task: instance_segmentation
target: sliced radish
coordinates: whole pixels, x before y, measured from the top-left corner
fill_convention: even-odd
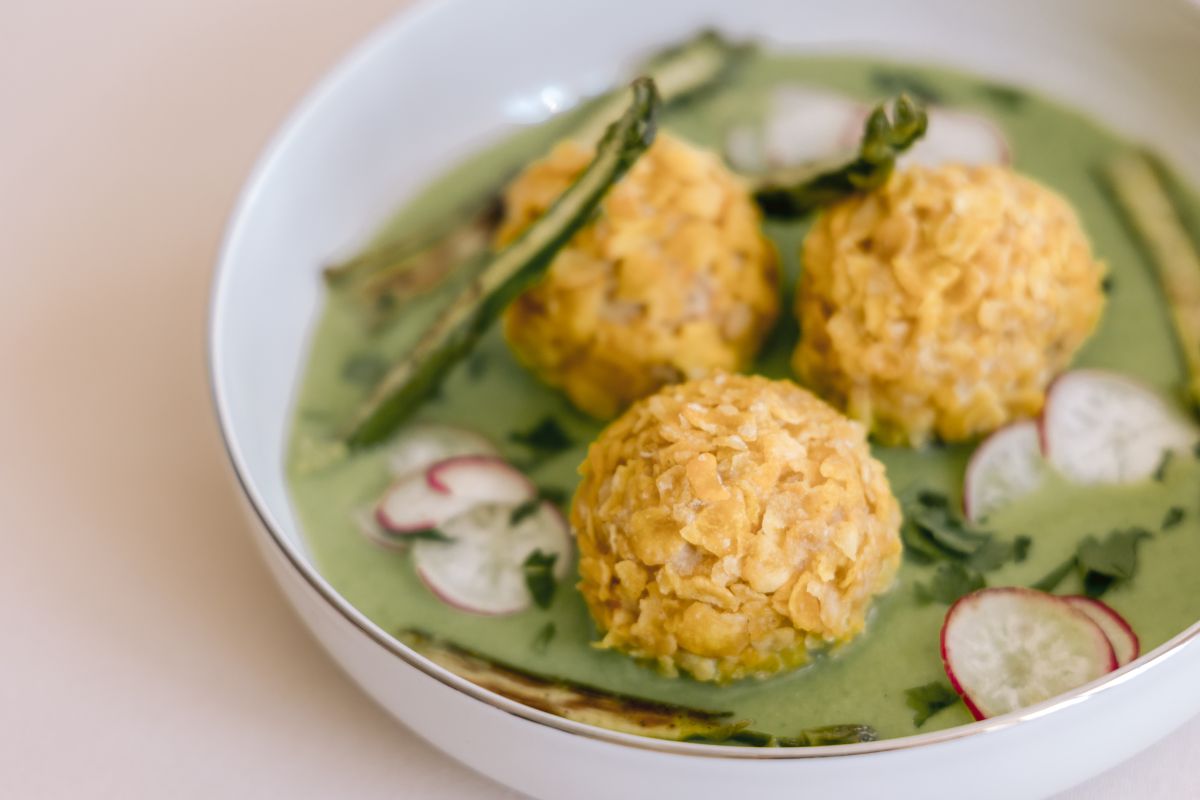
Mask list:
[[[902,167],[915,164],[934,167],[949,163],[972,165],[998,164],[1003,165],[1011,163],[1011,150],[1003,133],[990,119],[978,113],[938,107],[928,107],[928,125],[926,133],[898,162]],[[843,141],[846,145],[857,146],[869,109],[864,108],[843,133]]]
[[[1061,598],[1085,614],[1104,631],[1114,650],[1118,666],[1124,666],[1137,658],[1140,654],[1140,640],[1126,619],[1108,605],[1096,599],[1084,596],[1070,596]]]
[[[457,456],[474,455],[498,455],[495,446],[483,435],[467,429],[436,423],[420,423],[405,428],[395,439],[388,449],[388,462],[390,471],[394,476],[399,477],[424,470],[434,463]]]
[[[1161,396],[1134,380],[1119,374],[1098,370],[1075,370],[1063,374],[1052,385],[1048,393],[1041,426],[1044,451],[1049,462],[1072,481],[1085,484],[1126,483],[1150,478],[1169,451],[1188,451],[1197,440],[1196,428],[1171,407]]]
[[[726,154],[734,168],[747,172],[758,172],[768,169],[794,166],[826,159],[858,146],[857,138],[847,144],[844,134],[851,121],[865,119],[862,105],[854,99],[836,92],[800,84],[780,86],[772,92],[767,113],[760,133],[752,126],[739,126],[731,131],[726,143]]]
[[[519,504],[536,496],[536,487],[525,475],[497,456],[456,456],[437,462],[421,473],[415,473],[399,479],[386,491],[377,508],[376,517],[381,526],[392,533],[405,534],[434,528],[480,504],[489,503]]]
[[[997,588],[981,590],[959,599],[948,611],[941,635],[942,656],[949,679],[976,719],[985,719],[1042,702],[1098,678],[1116,668],[1115,651],[1101,628],[1079,609],[1052,595],[1024,588]]]
[[[1041,450],[1040,434],[1036,423],[1028,420],[1011,424],[994,432],[980,444],[972,455],[965,473],[963,499],[965,514],[973,521],[980,521],[994,511],[1037,489],[1044,481],[1048,472]]]
[[[419,540],[413,547],[412,556],[419,575],[433,593],[448,604],[469,612],[492,615],[515,613],[526,608],[532,603],[523,568],[526,560],[536,549],[547,555],[557,555],[553,570],[555,577],[561,581],[567,573],[570,544],[569,528],[561,513],[551,503],[542,503],[537,510],[512,525],[513,505],[491,503],[477,506],[443,524],[440,529],[450,541]]]

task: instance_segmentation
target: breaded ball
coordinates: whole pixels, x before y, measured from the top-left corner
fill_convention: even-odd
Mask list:
[[[656,662],[667,675],[682,669],[700,680],[722,682],[749,676],[764,676],[805,663],[810,649],[848,641],[862,630],[872,598],[891,584],[900,558],[900,513],[881,464],[868,453],[865,429],[790,381],[724,373],[667,388],[634,404],[590,445],[570,514],[580,553],[580,591],[604,636],[600,645]]]
[[[743,370],[753,358],[778,313],[778,269],[774,250],[761,233],[759,213],[742,183],[715,156],[661,131],[651,147],[601,203],[601,213],[557,255],[544,279],[510,306],[503,321],[506,335],[517,356],[549,385],[561,388],[578,408],[600,419],[612,418],[630,403],[664,385],[721,370]],[[575,142],[565,142],[526,169],[505,192],[505,217],[496,239],[505,244],[542,213],[588,164],[593,150]]]
[[[1092,256],[1090,244],[1073,209],[1060,195],[1005,167],[944,166],[937,168],[915,167],[896,173],[882,189],[841,202],[821,216],[803,243],[804,270],[795,302],[802,336],[792,366],[805,384],[867,426],[884,443],[920,446],[934,434],[947,442],[968,439],[1041,410],[1047,384],[1071,359],[1096,326],[1104,305],[1104,266]]]

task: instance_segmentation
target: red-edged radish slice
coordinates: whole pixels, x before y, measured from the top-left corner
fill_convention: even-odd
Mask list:
[[[1085,614],[1104,631],[1114,650],[1118,666],[1124,666],[1137,658],[1140,654],[1140,640],[1126,619],[1108,605],[1096,599],[1084,596],[1069,596],[1061,598]]]
[[[1003,133],[990,119],[978,113],[938,107],[928,107],[928,131],[899,160],[899,166],[919,165],[935,167],[948,163],[975,165],[995,164],[1004,165],[1011,163],[1011,150]],[[862,136],[862,131],[869,109],[864,108],[858,117],[850,123],[843,135],[845,145],[856,147]]]
[[[1083,484],[1126,483],[1150,478],[1168,451],[1188,451],[1197,440],[1197,429],[1154,391],[1123,375],[1099,370],[1073,370],[1058,377],[1048,392],[1041,425],[1044,452],[1050,464],[1072,481]]]
[[[445,602],[462,610],[480,614],[497,615],[514,613],[529,607],[532,601],[525,579],[524,562],[535,550],[558,556],[552,571],[560,582],[567,573],[570,548],[569,528],[561,513],[551,503],[542,503],[535,512],[512,524],[514,506],[502,504],[480,505],[444,523],[440,529],[451,541],[418,540],[413,547],[412,558],[419,575],[432,592]]]
[[[942,658],[950,681],[976,719],[986,719],[1042,702],[1096,679],[1116,668],[1115,651],[1101,628],[1084,613],[1056,596],[1024,588],[996,588],[979,590],[958,600],[948,611],[941,633]]]
[[[423,471],[434,463],[453,457],[471,455],[498,455],[495,446],[483,435],[467,429],[438,423],[419,423],[407,427],[400,432],[389,447],[387,456],[389,469],[394,476],[399,477]]]
[[[434,528],[480,504],[491,503],[520,504],[536,496],[536,487],[525,475],[497,456],[456,456],[437,462],[421,473],[411,474],[396,481],[384,495],[377,508],[376,517],[382,527],[391,533],[404,534]]]
[[[1047,477],[1047,467],[1042,455],[1039,429],[1035,422],[1028,420],[1014,423],[997,430],[981,443],[973,453],[966,469],[963,496],[964,510],[969,520],[979,521],[998,509],[1037,489]]]
[[[844,134],[851,121],[865,119],[863,106],[856,100],[836,92],[800,84],[780,86],[771,93],[767,113],[760,132],[750,125],[738,126],[731,131],[726,141],[726,157],[735,168],[744,172],[759,172],[767,169],[795,166],[824,160],[857,147],[859,139],[847,142]]]

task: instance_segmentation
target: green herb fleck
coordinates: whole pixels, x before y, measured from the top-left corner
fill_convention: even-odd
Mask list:
[[[891,95],[906,93],[926,104],[940,105],[942,101],[941,93],[936,89],[923,77],[911,71],[892,68],[881,68],[873,71],[871,75],[871,82],[881,93]]]
[[[1172,506],[1165,514],[1160,526],[1163,531],[1171,529],[1175,527],[1181,523],[1185,517],[1185,509],[1178,506]]]
[[[1023,91],[1013,86],[1001,83],[987,82],[979,87],[981,93],[997,105],[1009,111],[1019,111],[1028,100],[1028,95]]]
[[[535,497],[516,506],[511,512],[509,522],[510,526],[515,526],[517,525],[537,512],[541,505],[541,498]]]
[[[455,541],[455,539],[446,535],[441,531],[435,528],[429,528],[405,533],[398,535],[406,538],[420,540],[449,543]]]
[[[1025,535],[1018,535],[1013,542],[1013,559],[1015,563],[1023,563],[1027,558],[1032,547],[1033,541],[1032,537]]]
[[[478,381],[486,374],[489,363],[489,360],[486,354],[480,351],[475,351],[468,359],[466,363],[466,369],[468,377],[474,381]]]
[[[953,705],[959,701],[959,696],[949,685],[942,681],[934,681],[927,684],[906,690],[906,705],[913,710],[913,720],[916,727],[920,728],[931,717],[940,711]]]
[[[1197,442],[1193,447],[1192,451],[1193,455],[1196,459],[1200,459],[1200,442]]]
[[[565,504],[569,496],[569,492],[559,487],[539,486],[539,496],[543,501],[548,502],[556,506],[561,507]]]
[[[1085,592],[1089,597],[1098,598],[1116,585],[1129,580],[1134,576],[1137,566],[1137,546],[1143,540],[1153,535],[1143,528],[1134,528],[1112,531],[1102,542],[1093,536],[1086,537],[1080,545],[1077,556],[1077,563],[1084,585]]]
[[[1107,295],[1111,295],[1115,287],[1115,278],[1111,275],[1105,275],[1101,283],[1101,290]]]
[[[986,581],[980,573],[957,562],[941,564],[928,583],[919,583],[915,585],[915,594],[919,603],[926,604],[937,602],[952,604],[962,596],[986,587]]]
[[[916,493],[912,502],[906,503],[904,523],[901,530],[906,555],[919,563],[929,564],[948,561],[961,562],[977,572],[990,572],[1011,561],[1020,561],[1026,557],[1031,543],[1028,537],[1020,537],[1010,541],[999,538],[966,522],[944,494],[922,489]]]
[[[1031,585],[1031,588],[1045,592],[1053,592],[1058,586],[1072,571],[1076,567],[1077,561],[1076,557],[1072,556],[1055,568],[1041,579]]]
[[[523,569],[526,585],[535,603],[541,608],[548,608],[554,596],[557,584],[553,569],[558,557],[557,553],[546,554],[540,549],[535,549],[526,559],[523,563]]]
[[[556,626],[554,622],[550,621],[545,624],[538,632],[533,640],[531,647],[535,653],[542,654],[546,652],[550,643],[556,635]]]
[[[351,355],[342,365],[341,376],[346,382],[366,388],[371,388],[379,381],[387,369],[387,362],[375,353],[364,352]]]
[[[1153,474],[1153,479],[1157,482],[1163,482],[1175,456],[1175,451],[1171,450],[1165,450],[1160,461]]]
[[[527,431],[519,431],[510,433],[508,439],[527,448],[539,457],[549,457],[570,448],[574,443],[555,417],[548,416]]]

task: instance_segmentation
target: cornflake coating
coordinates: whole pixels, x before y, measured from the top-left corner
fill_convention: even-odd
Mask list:
[[[741,182],[715,156],[660,131],[653,145],[604,199],[599,216],[559,252],[542,281],[512,304],[503,319],[506,335],[517,356],[549,385],[561,388],[577,407],[597,418],[609,419],[633,401],[664,385],[722,370],[738,370],[748,366],[777,315],[779,278],[775,251],[761,233],[759,213]],[[526,169],[505,191],[505,217],[497,235],[498,245],[509,242],[546,209],[588,164],[593,150],[575,142],[565,142]]]
[[[1104,305],[1104,266],[1093,258],[1090,245],[1073,209],[1058,194],[1004,167],[945,166],[938,168],[915,167],[896,173],[881,190],[844,201],[821,215],[803,244],[804,271],[795,302],[802,332],[792,365],[804,382],[888,443],[920,445],[934,434],[947,441],[964,440],[1040,411],[1048,382],[1065,367],[1096,326]]]
[[[724,374],[665,388],[633,405],[590,446],[570,515],[580,549],[580,590],[604,636],[599,645],[655,661],[667,675],[682,670],[701,680],[722,682],[750,676],[762,677],[805,663],[810,648],[848,641],[862,630],[871,599],[890,585],[898,567],[900,513],[881,464],[869,454],[864,429],[792,382]]]

